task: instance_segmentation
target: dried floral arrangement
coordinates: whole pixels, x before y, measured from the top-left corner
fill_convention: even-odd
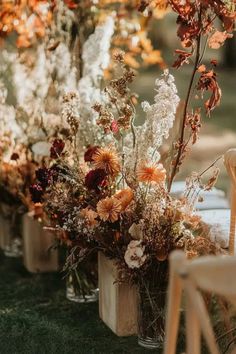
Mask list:
[[[213,58],[209,64],[202,63],[207,46],[217,50],[232,34],[236,10],[221,0],[205,1],[118,1],[117,18],[110,12],[109,2],[104,0],[95,5],[92,1],[79,2],[72,0],[66,1],[68,16],[64,6],[56,6],[59,19],[51,22],[51,30],[46,41],[37,48],[36,64],[31,62],[27,53],[16,60],[12,55],[15,83],[19,88],[23,78],[31,76],[31,85],[17,92],[18,107],[14,120],[19,123],[27,140],[21,151],[27,146],[25,156],[32,165],[29,176],[37,164],[41,167],[36,172],[37,181],[29,187],[33,202],[43,207],[45,220],[55,232],[59,242],[67,245],[69,252],[65,269],[76,270],[91,254],[100,251],[115,262],[119,270],[119,281],[126,281],[137,285],[144,298],[154,296],[158,310],[152,308],[145,312],[146,324],[141,327],[144,331],[152,321],[152,336],[163,336],[163,321],[156,321],[159,309],[162,305],[155,297],[157,286],[159,292],[165,293],[168,277],[168,255],[175,248],[183,249],[190,258],[206,254],[221,252],[221,248],[202,235],[202,225],[194,207],[202,190],[210,190],[216,182],[219,171],[214,169],[212,176],[207,182],[203,182],[201,173],[194,173],[186,179],[186,189],[182,198],[174,198],[171,193],[172,184],[192,144],[196,143],[202,123],[202,99],[208,116],[220,102],[221,94],[215,70],[217,63]],[[154,103],[143,102],[142,107],[147,117],[143,125],[137,126],[137,95],[131,91],[130,86],[133,82],[140,63],[138,56],[148,63],[157,63],[165,67],[159,51],[154,50],[146,35],[145,29],[150,17],[160,10],[166,12],[168,7],[177,13],[178,36],[184,49],[176,49],[177,58],[172,67],[179,69],[182,65],[194,63],[183,108],[179,136],[171,142],[167,160],[162,155],[162,147],[175,123],[180,100],[173,75],[167,70],[156,81]],[[15,152],[11,156],[12,166],[18,165],[23,154]],[[64,18],[70,18],[69,27],[70,36],[63,29]],[[126,51],[112,49],[114,65],[110,65],[110,49],[117,45]],[[6,149],[9,134],[4,133],[2,152]],[[99,7],[104,10],[105,18],[99,16]],[[130,9],[140,11],[129,17]],[[194,109],[193,96],[199,105]],[[217,20],[224,30],[218,30]],[[39,128],[35,139],[35,125]],[[79,22],[82,30],[76,29]],[[61,92],[65,92],[60,103]],[[141,21],[135,22],[136,15]],[[34,105],[29,104],[34,99]],[[209,94],[205,100],[205,93]]]
[[[117,51],[113,53],[115,75],[107,84],[92,107],[94,115],[83,115],[80,105],[84,102],[79,92],[69,92],[64,96],[62,113],[73,131],[73,139],[58,139],[54,141],[51,150],[51,163],[46,167],[37,171],[37,183],[31,187],[32,199],[42,204],[45,212],[60,242],[67,245],[69,253],[65,267],[70,272],[77,272],[88,257],[98,251],[114,261],[119,271],[118,281],[135,284],[139,291],[139,344],[146,346],[161,347],[164,339],[165,298],[168,280],[168,255],[174,249],[183,249],[189,258],[222,252],[221,248],[206,237],[203,232],[204,228],[194,208],[202,190],[210,190],[217,181],[219,170],[214,168],[212,176],[206,183],[201,180],[204,173],[194,173],[186,179],[186,189],[182,198],[176,198],[171,195],[171,186],[182,164],[191,144],[195,144],[202,124],[200,103],[198,108],[191,108],[191,102],[195,89],[203,99],[204,92],[210,93],[205,102],[206,115],[209,115],[220,102],[221,94],[215,71],[216,61],[211,59],[210,68],[202,62],[207,46],[217,49],[231,36],[235,13],[220,1],[207,2],[203,1],[168,1],[169,4],[178,15],[178,34],[183,45],[187,50],[175,50],[178,57],[173,66],[179,68],[193,59],[193,68],[183,108],[179,137],[174,140],[169,148],[169,159],[164,159],[161,153],[161,149],[175,123],[177,110],[180,100],[178,95],[174,77],[166,69],[161,78],[156,80],[154,103],[143,102],[142,107],[147,116],[143,126],[136,126],[136,111],[137,97],[129,88],[136,74],[126,60],[124,51]],[[88,46],[84,45],[84,53],[98,42],[98,31],[88,39]],[[91,72],[98,62],[85,60],[84,71],[89,61],[87,73]],[[139,11],[148,11],[153,2],[143,1]],[[225,31],[219,31],[215,26],[215,21],[218,17],[222,23]],[[93,117],[93,122],[84,124],[84,118]]]
[[[161,79],[156,80],[156,94],[152,105],[146,102],[141,103],[146,116],[146,122],[141,126],[135,126],[137,96],[128,88],[134,79],[135,73],[125,61],[125,53],[117,50],[113,56],[115,64],[114,71],[117,76],[108,83],[102,92],[100,98],[93,106],[95,124],[91,125],[88,131],[83,124],[84,114],[79,110],[84,101],[79,92],[70,92],[64,96],[62,112],[74,133],[73,140],[56,139],[52,146],[54,159],[47,168],[40,170],[37,183],[31,189],[34,201],[43,203],[47,213],[54,222],[55,228],[62,232],[63,239],[78,250],[77,257],[85,254],[84,249],[100,249],[108,256],[116,259],[125,270],[123,274],[128,275],[136,281],[140,279],[140,270],[147,272],[154,263],[167,260],[170,250],[179,247],[185,249],[189,257],[204,253],[216,252],[217,248],[208,240],[198,236],[199,220],[194,211],[194,204],[198,198],[201,190],[210,190],[216,182],[219,170],[215,169],[211,178],[204,184],[201,179],[202,175],[195,173],[186,180],[185,197],[179,200],[172,197],[170,192],[173,181],[191,144],[197,141],[201,124],[200,107],[192,110],[189,103],[195,89],[202,95],[209,90],[210,96],[204,104],[208,116],[220,102],[221,94],[214,69],[217,64],[212,58],[209,70],[202,62],[207,45],[217,50],[231,34],[236,13],[221,1],[206,2],[202,1],[180,3],[175,0],[168,3],[178,15],[178,34],[184,47],[189,48],[188,52],[177,50],[178,58],[173,65],[176,69],[193,60],[193,70],[184,106],[181,124],[180,138],[170,146],[171,162],[162,161],[160,149],[174,124],[179,99],[173,76],[166,69]],[[97,30],[84,46],[84,60],[88,49],[98,42],[100,31]],[[143,1],[139,11],[148,11],[154,2]],[[84,72],[89,62],[90,72],[99,62],[85,61]],[[220,20],[225,29],[220,32],[216,26],[216,19]],[[74,250],[69,261],[77,261]],[[81,138],[85,132],[88,139]],[[195,85],[195,75],[199,77]],[[163,167],[164,162],[167,168]]]
[[[161,157],[158,151],[172,126],[179,100],[173,76],[167,71],[156,82],[156,93],[154,105],[142,104],[148,116],[143,126],[134,126],[135,113],[135,95],[129,90],[129,84],[134,80],[134,73],[124,62],[123,52],[116,52],[115,60],[122,69],[121,76],[110,81],[104,90],[107,100],[106,104],[97,103],[92,107],[97,114],[97,124],[103,134],[103,143],[86,147],[82,160],[76,144],[60,139],[55,140],[51,148],[51,162],[48,167],[37,171],[37,183],[31,187],[32,199],[37,203],[43,203],[44,209],[62,238],[68,245],[73,246],[72,257],[81,253],[83,259],[86,250],[98,249],[104,252],[107,256],[118,260],[125,269],[125,274],[134,279],[140,274],[139,268],[147,270],[155,262],[165,261],[173,248],[184,248],[189,257],[204,253],[212,252],[218,249],[209,240],[194,236],[199,227],[200,218],[194,213],[194,203],[199,194],[199,186],[191,178],[187,180],[186,197],[180,200],[172,198],[167,188],[167,172],[160,161]],[[70,123],[72,127],[76,125],[79,140],[80,121],[71,108]],[[65,106],[72,108],[76,93],[69,93],[64,98]],[[218,178],[216,174],[205,184],[200,187],[205,190],[211,189]],[[162,113],[162,119],[156,120],[156,112]]]
[[[51,163],[37,171],[37,182],[30,187],[33,201],[42,205],[51,227],[57,236],[58,242],[67,246],[69,253],[65,267],[68,272],[75,273],[80,282],[84,278],[77,274],[88,257],[99,251],[114,261],[120,271],[117,281],[126,282],[137,285],[142,299],[146,299],[144,303],[140,301],[143,313],[141,328],[142,336],[153,336],[162,343],[164,334],[164,301],[168,279],[168,255],[174,249],[179,248],[185,250],[187,256],[191,258],[206,254],[216,254],[221,252],[221,248],[202,235],[202,226],[200,218],[195,212],[194,205],[199,196],[200,190],[210,190],[217,180],[218,170],[214,171],[213,175],[206,184],[202,183],[199,175],[192,175],[186,182],[185,197],[178,199],[172,197],[167,185],[167,172],[162,163],[159,150],[173,125],[179,100],[173,76],[166,69],[160,79],[156,80],[156,93],[154,104],[142,103],[147,116],[145,123],[141,126],[135,126],[136,111],[135,107],[136,97],[128,87],[134,79],[134,71],[124,63],[124,52],[117,52],[114,57],[119,75],[108,83],[104,90],[104,99],[102,103],[97,102],[93,107],[97,117],[96,122],[101,134],[94,143],[83,150],[76,142],[80,140],[80,116],[75,114],[74,105],[77,93],[71,92],[64,96],[64,107],[62,115],[66,110],[71,128],[76,127],[76,135],[73,140],[55,139],[51,148]],[[147,305],[149,296],[154,296],[155,309]],[[155,325],[150,327],[153,318]],[[156,322],[157,317],[162,319]],[[159,312],[161,307],[161,317]]]

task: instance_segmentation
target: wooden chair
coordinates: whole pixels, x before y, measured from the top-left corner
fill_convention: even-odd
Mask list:
[[[198,289],[206,290],[226,297],[236,306],[236,284],[235,280],[236,258],[227,256],[214,256],[204,257],[191,261],[187,261],[183,252],[179,251],[174,251],[170,257],[170,276],[168,298],[166,328],[165,349],[164,354],[174,354],[176,351],[176,347],[180,313],[180,307],[183,289],[186,294],[186,322],[187,354],[200,354],[200,334],[201,330],[211,353],[216,354],[220,353],[214,335],[203,299]],[[230,216],[229,249],[229,255],[235,255],[236,213],[236,149],[229,149],[224,156],[224,163],[231,181],[231,209],[214,211],[226,219],[228,212]],[[207,215],[210,211],[203,211],[202,213]],[[236,354],[236,348],[233,352]]]
[[[234,255],[235,253],[235,244],[236,222],[236,149],[230,149],[225,153],[224,160],[225,166],[230,177],[231,181],[231,209],[230,226],[229,247],[229,251],[230,255]]]
[[[210,353],[213,354],[221,354],[216,341],[204,300],[199,290],[208,291],[223,296],[227,299],[236,307],[236,284],[235,280],[236,258],[228,256],[211,256],[201,257],[191,261],[186,259],[183,251],[174,251],[170,256],[170,277],[168,297],[166,327],[166,332],[164,354],[175,354],[176,350],[177,338],[179,325],[180,309],[182,294],[184,291],[186,302],[186,354],[201,354],[201,332],[205,340]]]

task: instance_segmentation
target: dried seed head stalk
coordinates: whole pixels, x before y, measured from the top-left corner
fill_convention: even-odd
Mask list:
[[[79,98],[77,93],[75,92],[69,92],[63,96],[62,118],[64,120],[68,123],[70,127],[73,134],[74,135],[76,135],[78,131],[79,125],[79,117],[80,119],[79,110]]]

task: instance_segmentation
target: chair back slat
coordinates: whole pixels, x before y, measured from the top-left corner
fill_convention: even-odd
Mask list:
[[[231,180],[231,215],[229,245],[229,251],[230,255],[234,255],[235,253],[235,244],[236,222],[236,149],[230,149],[225,153],[224,158],[224,163],[229,176]]]
[[[201,257],[191,262],[187,266],[187,271],[188,275],[196,284],[196,286],[203,290],[227,297],[231,297],[236,295],[236,283],[235,279],[236,269],[236,257],[228,256],[208,256],[206,257]]]

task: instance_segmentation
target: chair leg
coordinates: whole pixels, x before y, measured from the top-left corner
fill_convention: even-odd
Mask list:
[[[209,316],[206,307],[205,303],[201,295],[194,285],[190,280],[186,280],[185,283],[185,287],[188,299],[195,312],[195,316],[197,316],[202,332],[203,335],[208,347],[211,354],[220,354],[220,352],[215,339],[214,332],[211,325]],[[191,351],[186,353],[190,354],[191,353],[192,354],[196,352]],[[194,335],[192,333],[192,340],[196,341],[193,339]],[[200,351],[195,353],[200,354]],[[193,321],[193,325],[194,327],[194,323]],[[190,325],[191,327],[191,322]],[[196,322],[195,325],[196,327]]]
[[[236,224],[236,193],[234,184],[232,184],[231,201],[231,211],[230,228],[229,247],[229,251],[230,255],[234,255],[235,253],[235,242]]]
[[[176,354],[177,337],[179,324],[180,310],[182,290],[182,282],[176,271],[181,264],[185,261],[185,257],[182,252],[176,251],[170,257],[170,278],[168,291],[167,308],[167,312],[165,328],[165,337],[164,354]]]
[[[190,299],[189,298],[188,294],[186,294],[186,311],[185,315],[186,319],[186,353],[189,354],[200,354],[201,343],[199,342],[201,341],[200,324],[193,305]]]

